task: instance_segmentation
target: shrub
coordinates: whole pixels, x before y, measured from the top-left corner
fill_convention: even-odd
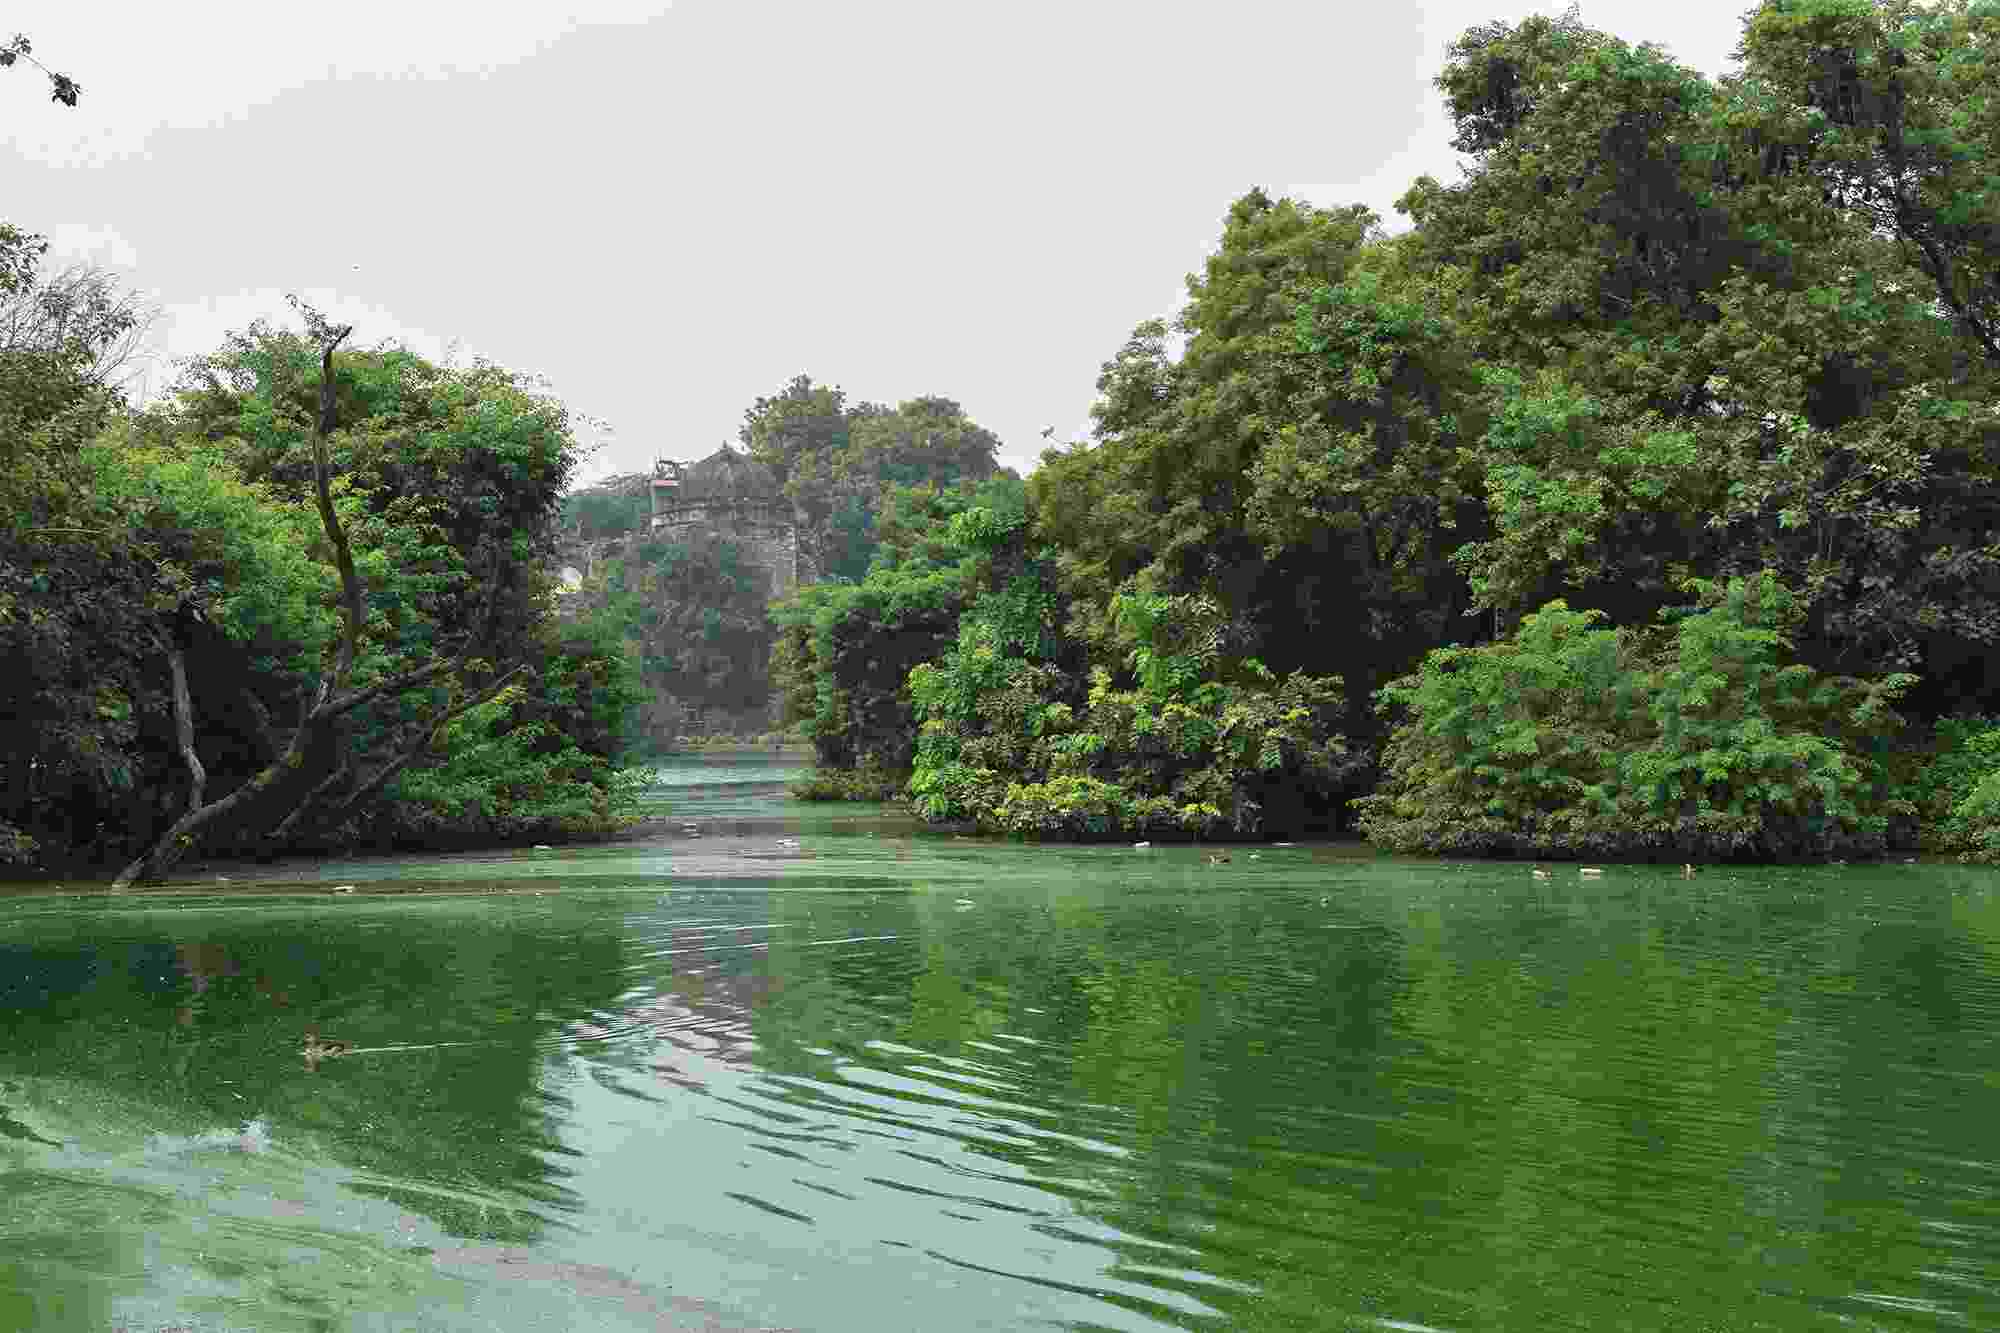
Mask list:
[[[798,725],[814,745],[820,768],[847,771],[870,764],[891,773],[908,773],[916,728],[905,683],[911,670],[941,652],[967,603],[981,557],[942,536],[951,516],[963,511],[968,495],[929,494],[930,524],[908,547],[887,547],[900,561],[893,564],[879,558],[859,584],[813,584],[770,606],[779,635],[771,656],[771,681],[782,702],[784,721]]]
[[[805,778],[790,787],[791,794],[802,800],[825,801],[888,802],[901,800],[904,795],[908,774],[887,769],[871,759],[852,769],[817,768]]]
[[[1914,815],[1914,807],[1891,791],[1882,754],[1902,720],[1887,706],[1915,677],[1821,678],[1807,667],[1777,663],[1797,611],[1789,591],[1769,573],[1750,580],[1687,581],[1699,604],[1664,613],[1669,626],[1623,633],[1594,625],[1601,616],[1554,601],[1526,618],[1512,639],[1472,649],[1435,649],[1417,671],[1380,691],[1380,706],[1407,712],[1385,750],[1383,788],[1359,803],[1364,834],[1390,850],[1450,853],[1766,859],[1880,851],[1889,844],[1891,815]]]
[[[1222,613],[1211,598],[1128,593],[1113,608],[1126,641],[1133,688],[1119,689],[1108,667],[1091,671],[1087,692],[1076,676],[1050,661],[1054,599],[1043,583],[1045,565],[1031,561],[962,616],[957,643],[943,658],[912,670],[908,686],[921,729],[909,788],[917,813],[934,823],[968,823],[986,831],[1071,838],[1120,837],[1135,834],[1250,835],[1264,828],[1266,801],[1273,790],[1329,792],[1346,780],[1359,762],[1334,730],[1342,705],[1339,680],[1297,674],[1280,681],[1255,660],[1228,657]]]
[[[1959,853],[1964,860],[2000,864],[2000,719],[1981,716],[1941,719],[1936,723],[1926,759],[1908,786],[1921,822],[1923,846],[1928,850]]]

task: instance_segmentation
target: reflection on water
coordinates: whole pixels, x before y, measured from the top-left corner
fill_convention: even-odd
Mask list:
[[[791,804],[765,757],[687,766],[671,808],[697,827],[638,844],[278,868],[278,880],[129,897],[0,897],[0,1329],[783,1328],[812,1329],[1776,1329],[2000,1327],[2000,906],[1991,872],[1939,866],[1715,872],[1691,882],[1645,867],[1538,884],[1516,868],[1393,861],[1338,847],[1271,848],[1210,868],[1194,849],[1024,847],[924,835],[885,812]],[[347,1047],[337,1058],[302,1059],[307,1031]]]

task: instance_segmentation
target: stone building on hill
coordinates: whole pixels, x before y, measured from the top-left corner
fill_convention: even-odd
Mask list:
[[[768,572],[772,597],[787,595],[814,575],[801,567],[798,515],[772,470],[726,446],[694,464],[661,459],[650,482],[652,509],[649,528],[656,538],[707,532],[735,541],[744,564]]]
[[[606,478],[569,496],[554,569],[563,590],[559,614],[572,621],[619,601],[628,650],[639,664],[649,697],[641,706],[640,728],[653,745],[670,746],[676,737],[699,734],[759,735],[777,726],[767,672],[774,631],[764,610],[767,600],[788,595],[813,576],[798,539],[799,517],[774,476],[741,452],[725,448],[695,463],[663,460],[650,471]]]
[[[798,538],[799,516],[770,470],[727,446],[695,463],[661,459],[651,472],[611,476],[585,489],[591,494],[649,501],[650,512],[642,507],[643,526],[620,536],[592,538],[581,528],[565,532],[557,563],[564,588],[574,591],[605,556],[618,554],[634,542],[687,539],[709,535],[734,541],[743,564],[766,573],[770,597],[784,596],[815,577]]]

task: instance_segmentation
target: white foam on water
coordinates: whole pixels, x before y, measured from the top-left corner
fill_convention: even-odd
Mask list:
[[[274,1145],[267,1122],[259,1117],[245,1122],[235,1129],[213,1129],[189,1136],[154,1134],[148,1142],[149,1155],[174,1155],[203,1150],[225,1150],[254,1155],[269,1151]]]

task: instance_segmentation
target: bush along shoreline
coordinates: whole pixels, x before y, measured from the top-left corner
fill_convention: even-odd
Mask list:
[[[1773,574],[1720,584],[1690,579],[1698,604],[1675,611],[1664,628],[1623,632],[1596,626],[1602,615],[1572,611],[1559,600],[1528,616],[1511,639],[1473,649],[1444,648],[1428,655],[1420,671],[1383,689],[1383,706],[1406,716],[1389,739],[1384,787],[1357,802],[1363,834],[1385,850],[1457,855],[1644,860],[1795,860],[1875,856],[1918,848],[1918,806],[1892,777],[1885,757],[1905,722],[1889,705],[1917,679],[1901,672],[1872,680],[1826,676],[1782,660],[1797,601]]]

